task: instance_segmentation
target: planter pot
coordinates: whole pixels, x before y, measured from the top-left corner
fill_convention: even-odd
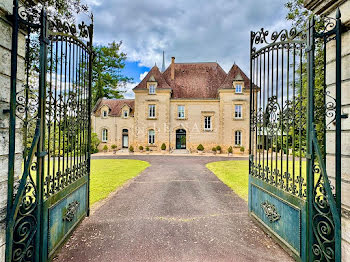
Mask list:
[[[161,150],[162,154],[166,154],[166,150]]]
[[[230,158],[233,154],[232,153],[228,153],[228,155]]]
[[[143,150],[140,150],[140,153],[143,153]]]
[[[133,155],[135,153],[133,152],[129,152],[129,155]]]
[[[244,155],[244,152],[240,151],[241,155]]]
[[[216,155],[216,152],[212,151],[213,155]]]
[[[221,152],[222,151],[218,150],[217,149],[216,154],[220,154]]]
[[[202,155],[203,153],[203,151],[198,151],[198,154]]]
[[[146,154],[150,154],[150,151],[146,151]]]
[[[113,150],[113,154],[116,154],[117,150]]]
[[[103,150],[104,153],[107,153],[107,150]]]

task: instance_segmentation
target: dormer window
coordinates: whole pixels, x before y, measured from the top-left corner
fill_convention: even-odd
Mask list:
[[[128,110],[123,110],[123,117],[126,118],[130,115],[129,114]]]
[[[102,110],[102,118],[107,118],[108,114],[108,111],[106,110]]]
[[[242,93],[242,85],[240,84],[236,84],[235,87],[235,93]]]
[[[155,84],[150,84],[149,87],[149,94],[155,94],[155,88],[156,90]]]

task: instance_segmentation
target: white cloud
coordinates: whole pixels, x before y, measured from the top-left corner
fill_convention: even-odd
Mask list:
[[[145,73],[141,73],[139,79],[140,77],[140,81],[142,81],[144,77],[148,74],[148,71],[143,72]]]
[[[126,92],[122,94],[124,94],[124,98],[129,99],[134,99],[135,95],[134,97],[134,92],[131,90],[139,83],[127,83],[124,87],[120,88],[120,90]]]

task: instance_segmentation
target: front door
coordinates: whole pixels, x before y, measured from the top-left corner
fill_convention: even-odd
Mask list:
[[[128,148],[128,135],[123,135],[123,146],[122,144],[123,148]]]
[[[176,131],[176,149],[186,149],[186,131],[182,129],[180,129]]]

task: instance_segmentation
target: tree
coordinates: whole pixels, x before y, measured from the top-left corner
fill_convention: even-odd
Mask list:
[[[98,99],[105,97],[108,98],[123,98],[123,93],[119,88],[126,85],[125,84],[131,81],[132,79],[121,74],[121,70],[125,67],[126,54],[120,51],[120,49],[122,42],[116,42],[114,41],[106,46],[95,46],[94,51],[96,56],[93,64],[92,87],[92,95],[93,105],[95,105]]]
[[[315,106],[314,104],[315,112],[315,118],[316,130],[322,153],[324,150],[325,139],[324,134],[324,127],[326,120],[326,86],[324,82],[324,45],[323,40],[319,41],[316,41],[315,50]],[[319,32],[324,28],[324,22],[321,18],[305,8],[304,9],[303,0],[290,0],[284,5],[288,10],[286,17],[287,20],[292,21],[294,27],[299,31],[306,31],[308,27],[308,22],[313,16],[315,20],[315,30]],[[303,115],[306,112],[307,104],[307,62],[304,62],[298,70],[298,74],[301,74],[303,78],[302,86],[299,84],[296,85],[298,95],[304,98],[302,101],[302,106],[305,110],[305,112],[298,112]],[[299,145],[297,140],[296,146],[297,148],[301,147],[306,148],[306,121],[303,121],[302,134],[302,138],[301,145]],[[306,52],[304,52],[304,56],[306,56]]]

